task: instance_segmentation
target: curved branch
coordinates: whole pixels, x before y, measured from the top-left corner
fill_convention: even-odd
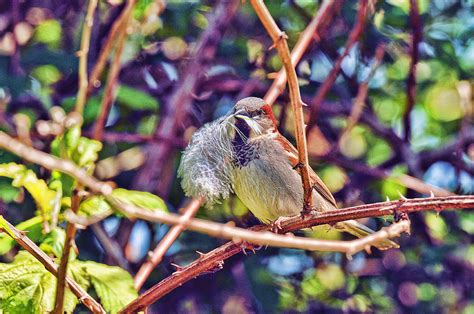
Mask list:
[[[288,80],[290,99],[294,114],[295,134],[297,144],[299,165],[300,165],[302,182],[304,194],[304,206],[303,211],[309,211],[312,207],[312,188],[309,176],[308,153],[306,143],[306,137],[302,105],[303,105],[300,93],[298,81],[294,66],[291,59],[289,49],[286,38],[286,34],[280,30],[267,8],[262,0],[250,0],[255,11],[275,45],[282,61]]]

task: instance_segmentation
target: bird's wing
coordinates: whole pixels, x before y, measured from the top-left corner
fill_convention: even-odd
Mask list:
[[[332,194],[329,190],[324,183],[314,171],[310,166],[309,168],[309,174],[311,183],[314,189],[321,195],[329,202],[334,206],[337,207],[336,202]],[[282,144],[284,148],[288,153],[290,162],[294,168],[297,165],[299,161],[297,149],[283,136],[280,134],[278,134],[278,138]],[[298,168],[294,170],[300,172]]]

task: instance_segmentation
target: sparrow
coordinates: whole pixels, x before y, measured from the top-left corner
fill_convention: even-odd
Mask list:
[[[270,105],[260,98],[254,97],[248,97],[237,102],[229,114],[213,125],[205,126],[208,130],[206,134],[214,136],[221,133],[218,128],[222,126],[231,126],[225,128],[225,136],[219,136],[219,140],[212,139],[208,141],[202,140],[202,133],[195,136],[191,142],[190,147],[199,136],[201,145],[199,149],[201,163],[206,163],[206,169],[210,168],[209,163],[227,174],[225,182],[220,181],[220,186],[228,184],[230,189],[253,214],[257,219],[266,224],[272,223],[283,217],[297,215],[303,210],[304,194],[298,166],[299,162],[297,149],[278,131],[277,123]],[[315,210],[321,212],[333,210],[338,207],[332,194],[315,172],[310,167],[309,172],[313,190],[312,195],[312,203]],[[180,176],[187,180],[183,187],[185,191],[195,196],[204,190],[210,188],[206,185],[195,186],[200,177],[208,178],[201,170],[191,179],[186,177],[186,170],[196,166],[196,157],[189,163],[192,148],[188,148],[184,153],[179,172]],[[369,228],[353,220],[349,220],[335,224],[335,229],[347,232],[357,237],[363,237],[375,232]],[[385,249],[399,246],[394,241],[384,240],[376,245],[378,248]],[[207,157],[209,149],[213,151],[213,158],[211,163]],[[207,173],[215,176],[211,171]]]

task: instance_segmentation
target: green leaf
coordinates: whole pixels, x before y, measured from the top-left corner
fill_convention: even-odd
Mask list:
[[[123,85],[118,87],[117,98],[117,102],[133,110],[151,110],[155,111],[159,108],[159,104],[157,100],[153,97],[146,93],[137,89]]]
[[[0,176],[8,177],[13,179],[12,185],[15,187],[24,187],[31,195],[35,201],[38,207],[43,213],[50,213],[54,204],[54,199],[56,195],[55,191],[50,189],[44,180],[38,179],[35,173],[31,170],[27,169],[24,165],[20,165],[15,163],[8,163],[6,164],[0,164]]]
[[[90,261],[85,262],[80,262],[82,266],[89,278],[106,311],[110,313],[115,313],[136,298],[138,295],[133,285],[133,280],[130,274],[126,271],[119,267],[105,265]]]
[[[6,264],[0,263],[0,308],[6,313],[39,313],[50,312],[54,309],[56,280],[55,276],[48,272],[42,264],[26,251],[20,251],[16,256],[13,263]],[[77,305],[78,300],[68,288],[65,294],[65,311],[71,313]],[[80,276],[80,272],[76,272],[72,275],[78,283],[85,288],[87,283],[84,279],[78,280]]]
[[[22,222],[15,226],[17,230],[28,231],[27,235],[31,240],[35,242],[39,240],[43,234],[42,233],[42,222],[43,218],[39,216],[34,217]],[[10,236],[4,233],[0,233],[0,255],[6,254],[8,252],[14,247],[15,243],[14,239]],[[1,224],[1,220],[4,218],[0,218],[0,226]]]
[[[111,210],[113,208],[106,201],[104,197],[102,196],[93,196],[88,198],[82,202],[81,203],[78,210],[78,215],[86,216],[86,217],[94,215],[99,215],[106,212]]]
[[[35,38],[38,42],[42,43],[47,44],[51,47],[55,47],[58,45],[61,38],[62,29],[59,21],[52,19],[48,19],[50,20],[45,20],[40,23],[36,28],[35,33]]]
[[[84,167],[90,171],[94,169],[95,162],[98,158],[98,154],[102,148],[102,143],[98,141],[90,139],[84,137],[80,137],[75,150],[73,154],[73,159],[78,166]]]
[[[40,245],[40,249],[44,251],[47,255],[53,255],[60,258],[63,252],[63,246],[65,242],[66,235],[64,230],[60,228],[55,228],[45,235]],[[71,254],[75,259],[75,254]]]
[[[146,192],[141,191],[129,190],[119,188],[112,191],[112,196],[119,201],[128,204],[137,206],[146,209],[154,211],[168,211],[167,207],[164,201],[159,197],[153,194]]]

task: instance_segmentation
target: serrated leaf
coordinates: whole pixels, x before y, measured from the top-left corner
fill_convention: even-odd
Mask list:
[[[168,210],[166,205],[164,201],[159,197],[153,194],[147,192],[130,190],[119,188],[112,191],[112,196],[119,201],[128,204],[137,206],[146,209],[154,211],[163,211],[167,212]]]
[[[36,216],[32,218],[22,222],[15,226],[19,230],[28,232],[27,234],[29,238],[33,241],[37,241],[41,238],[42,234],[42,217]],[[12,249],[15,244],[14,239],[10,236],[4,233],[0,233],[0,255],[5,254]],[[1,220],[4,218],[0,218],[0,226],[1,224]]]
[[[159,104],[157,100],[153,97],[146,93],[140,90],[130,87],[123,85],[121,85],[118,89],[116,98],[117,102],[133,110],[151,110],[155,111],[159,108]]]
[[[119,267],[105,265],[90,261],[85,262],[80,262],[82,266],[89,278],[91,283],[100,299],[101,303],[107,312],[112,313],[116,313],[126,305],[139,296],[133,286],[133,280],[130,274],[126,271]]]
[[[102,196],[93,196],[88,198],[82,202],[81,203],[78,210],[78,215],[86,216],[86,217],[94,215],[99,215],[106,212],[111,210],[112,209],[110,205],[106,202],[104,197]]]
[[[8,163],[6,164],[0,164],[0,176],[8,177],[13,179],[12,185],[15,187],[24,187],[31,195],[35,201],[39,209],[44,213],[49,213],[52,209],[56,192],[50,189],[44,180],[38,179],[36,175],[33,171],[28,169],[23,165],[12,163]]]
[[[42,264],[26,251],[20,251],[16,256],[14,262],[6,264],[0,263],[0,308],[6,313],[41,313],[50,312],[54,309],[56,280],[55,276],[48,272]],[[78,301],[74,294],[67,288],[65,295],[65,300],[64,307],[65,311],[71,313],[76,306]],[[87,282],[83,277],[81,280],[81,273],[77,271],[72,274],[74,278],[83,288],[87,288]]]

